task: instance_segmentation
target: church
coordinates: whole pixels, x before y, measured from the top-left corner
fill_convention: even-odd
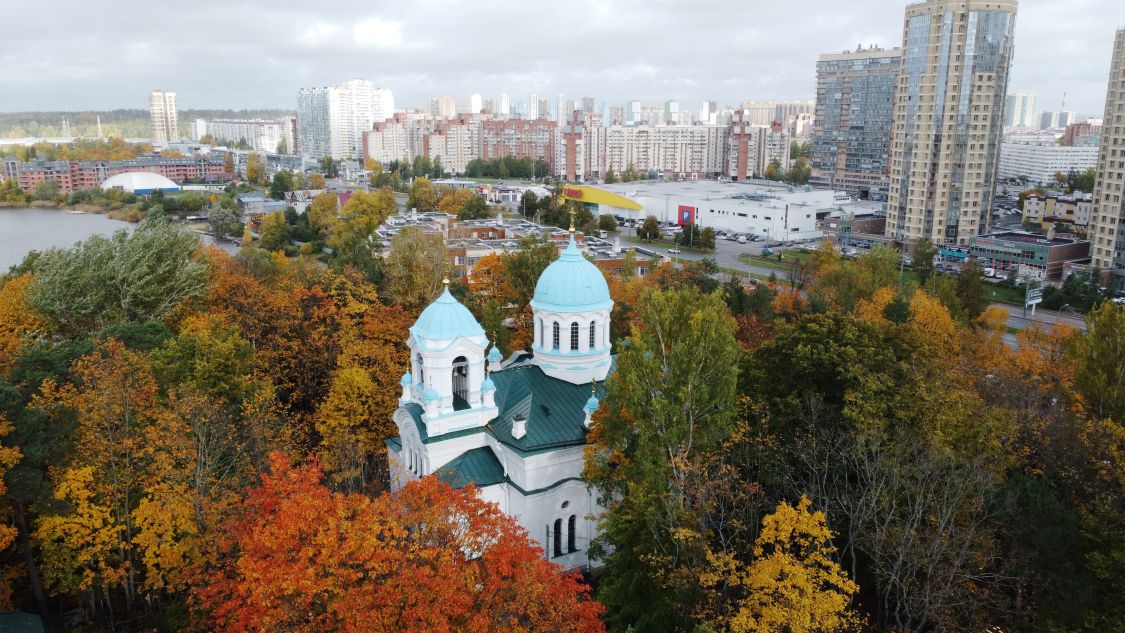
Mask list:
[[[402,394],[393,418],[400,435],[386,441],[394,489],[410,480],[432,474],[455,487],[475,484],[482,499],[496,503],[502,511],[513,517],[542,545],[545,557],[569,569],[589,565],[588,549],[597,532],[593,517],[601,512],[595,494],[581,479],[586,438],[607,375],[611,372],[610,316],[613,303],[603,273],[578,250],[572,226],[567,248],[538,278],[531,304],[534,320],[532,351],[518,351],[505,360],[468,309],[446,290],[424,310],[409,331],[410,371],[402,376]]]

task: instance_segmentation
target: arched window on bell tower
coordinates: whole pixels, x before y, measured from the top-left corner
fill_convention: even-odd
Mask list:
[[[469,368],[467,359],[463,356],[458,356],[453,360],[452,377],[453,401],[453,407],[455,411],[470,409],[469,396]]]

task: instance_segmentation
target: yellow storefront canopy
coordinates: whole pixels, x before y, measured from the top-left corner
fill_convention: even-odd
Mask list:
[[[602,189],[582,185],[566,184],[562,186],[562,198],[590,204],[607,205],[624,209],[639,210],[643,208],[640,204],[621,195]]]

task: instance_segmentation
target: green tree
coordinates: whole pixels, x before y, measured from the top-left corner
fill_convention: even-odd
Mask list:
[[[117,322],[143,322],[162,319],[183,302],[203,295],[208,274],[207,263],[200,258],[198,237],[161,219],[145,219],[132,234],[122,230],[110,237],[94,236],[70,249],[47,251],[36,260],[34,280],[27,299],[39,313],[49,316],[63,330],[69,333],[83,334]]]
[[[706,295],[686,286],[667,290],[650,290],[640,299],[638,325],[617,358],[617,370],[606,384],[605,413],[598,416],[591,432],[592,449],[587,455],[585,478],[596,489],[605,512],[602,519],[603,532],[590,552],[606,561],[598,597],[607,607],[607,622],[616,630],[690,630],[689,619],[700,597],[698,581],[676,571],[704,563],[705,553],[699,540],[707,529],[698,495],[709,488],[701,479],[700,465],[728,437],[734,420],[739,351],[734,335],[735,327],[719,292]]]
[[[35,200],[44,201],[52,201],[57,199],[61,194],[59,183],[53,179],[47,179],[35,185],[32,191],[32,196]]]
[[[638,180],[638,175],[637,170],[633,163],[629,163],[623,173],[622,178],[622,182],[632,182]]]
[[[636,275],[637,271],[636,250],[631,248],[624,254],[620,277],[623,281],[627,281],[631,279]]]
[[[508,283],[513,295],[513,303],[521,306],[530,303],[539,277],[545,268],[558,257],[558,250],[552,242],[544,237],[529,236],[520,240],[518,250],[501,255],[508,277]]]
[[[612,170],[608,170],[605,175],[604,180],[605,184],[614,184],[620,181],[617,176]]]
[[[283,212],[275,212],[268,215],[262,220],[259,232],[259,242],[262,248],[272,251],[280,249],[289,244],[290,238],[289,226],[286,220]]]
[[[482,195],[472,195],[458,214],[458,220],[474,220],[487,218],[491,215],[491,210],[485,199]]]
[[[275,174],[272,180],[270,187],[269,194],[272,199],[279,200],[284,199],[284,194],[293,190],[294,188],[292,171],[284,170]]]
[[[988,305],[988,300],[985,294],[984,282],[982,280],[983,270],[976,258],[968,258],[961,267],[960,274],[957,281],[957,295],[963,309],[970,320],[976,319]]]
[[[238,236],[242,234],[243,226],[241,219],[241,214],[236,210],[224,207],[219,207],[211,210],[208,215],[208,223],[211,230],[216,236]]]
[[[1073,349],[1075,366],[1075,387],[1082,395],[1093,416],[1104,419],[1112,419],[1119,423],[1125,423],[1125,310],[1107,301],[1086,316],[1087,330],[1076,338]]]
[[[925,286],[930,277],[934,273],[935,267],[934,260],[938,253],[938,250],[928,238],[922,238],[917,242],[913,260],[913,266],[918,275],[921,286]]]
[[[325,156],[320,160],[321,170],[326,178],[339,178],[339,163],[330,156]]]
[[[655,216],[650,215],[645,218],[642,224],[637,230],[637,236],[650,242],[655,239],[659,239],[661,235],[660,224]]]
[[[609,232],[616,232],[618,227],[617,220],[610,214],[603,214],[598,219],[598,229]]]

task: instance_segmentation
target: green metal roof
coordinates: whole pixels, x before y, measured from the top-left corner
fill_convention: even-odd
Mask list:
[[[503,482],[505,478],[503,469],[492,450],[486,446],[467,451],[437,470],[435,474],[439,479],[455,488],[461,488],[471,483],[478,487],[482,487]]]
[[[422,442],[428,444],[484,432],[490,433],[498,440],[521,454],[531,454],[565,446],[585,444],[588,430],[585,426],[585,407],[591,395],[590,383],[575,384],[548,376],[528,356],[521,356],[502,370],[491,372],[490,376],[496,387],[495,400],[499,413],[486,427],[478,427],[430,437],[422,418],[425,409],[413,401],[402,406],[411,416]],[[526,434],[518,440],[511,435],[513,418],[520,416],[527,418]],[[605,400],[604,383],[595,383],[595,396],[600,400]],[[389,447],[397,451],[401,450],[400,439],[391,437]],[[610,374],[615,368],[615,357],[611,357]]]
[[[499,441],[522,451],[527,451],[585,443],[588,430],[584,425],[585,415],[583,408],[591,393],[590,384],[574,384],[548,376],[537,365],[522,365],[491,373],[491,377],[497,388],[496,397],[499,415],[489,423],[489,428]],[[511,435],[512,421],[518,416],[527,418],[526,434],[518,440]],[[604,394],[600,383],[596,388],[599,398]]]

